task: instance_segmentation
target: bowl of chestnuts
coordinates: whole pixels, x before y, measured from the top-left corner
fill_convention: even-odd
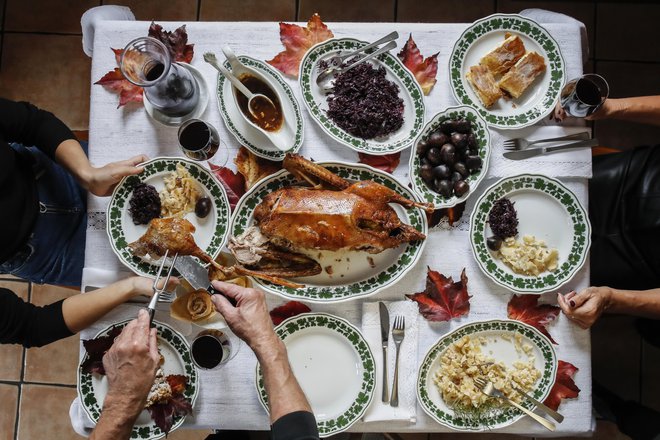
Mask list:
[[[410,159],[409,170],[414,191],[418,193],[424,201],[433,203],[436,209],[451,207],[466,200],[486,175],[490,154],[490,135],[485,121],[474,108],[467,106],[458,106],[449,108],[435,115],[423,128],[415,140]]]

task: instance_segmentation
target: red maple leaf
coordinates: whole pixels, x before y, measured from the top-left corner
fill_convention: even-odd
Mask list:
[[[174,394],[165,402],[156,403],[146,408],[157,426],[167,435],[175,421],[175,419],[192,413],[192,403],[182,394]]]
[[[239,173],[234,172],[230,169],[226,167],[220,167],[210,164],[212,174],[217,178],[226,190],[232,212],[241,196],[245,194],[245,178]]]
[[[147,36],[155,38],[162,42],[169,50],[171,56],[174,61],[191,63],[194,53],[194,44],[187,44],[188,38],[185,24],[181,26],[172,32],[163,30],[162,26],[152,21]]]
[[[537,304],[541,295],[514,295],[509,302],[507,306],[507,310],[508,318],[520,321],[534,327],[546,336],[553,344],[557,344],[547,330],[546,326],[558,316],[560,308],[549,304]]]
[[[84,347],[87,353],[87,357],[81,366],[83,373],[97,373],[105,376],[105,372],[102,360],[106,352],[111,348],[114,343],[114,339],[121,334],[123,328],[121,327],[113,326],[106,336],[101,336],[91,339],[82,341]]]
[[[290,301],[277,307],[270,311],[270,316],[274,325],[278,325],[286,319],[303,313],[307,313],[312,310],[306,305],[300,302],[296,301]]]
[[[469,296],[467,290],[467,285],[468,279],[465,273],[465,268],[461,273],[461,280],[455,283],[451,277],[448,278],[436,271],[427,268],[427,274],[426,287],[424,291],[410,295],[406,294],[406,297],[417,302],[421,314],[429,321],[447,321],[467,314],[470,309]]]
[[[117,108],[121,107],[129,102],[143,102],[143,89],[131,83],[125,79],[120,69],[116,67],[114,70],[109,72],[98,81],[95,84],[101,85],[119,94],[120,98]]]
[[[420,85],[425,95],[428,95],[437,81],[436,78],[438,67],[438,53],[424,59],[412,37],[411,33],[403,49],[399,52],[398,56],[406,67],[411,71]]]
[[[286,74],[297,78],[300,63],[307,50],[316,44],[333,37],[333,34],[322,21],[319,15],[316,12],[309,20],[306,27],[280,22],[280,40],[286,49],[275,56],[276,57],[266,62]]]
[[[364,153],[360,152],[358,153],[359,159],[358,163],[363,163],[371,166],[378,169],[391,173],[396,169],[400,162],[401,153],[399,152],[383,155],[371,155]]]
[[[433,227],[439,224],[443,217],[447,217],[450,227],[461,218],[465,210],[466,202],[462,202],[454,206],[455,207],[436,209],[430,214],[428,216],[429,227]]]
[[[547,398],[543,403],[552,409],[557,410],[563,398],[577,398],[579,394],[580,390],[576,385],[573,378],[578,369],[578,368],[571,364],[571,363],[559,360],[555,382]]]

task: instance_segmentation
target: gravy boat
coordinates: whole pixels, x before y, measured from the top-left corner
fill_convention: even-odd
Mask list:
[[[280,105],[283,119],[281,127],[275,131],[268,131],[263,129],[246,116],[240,108],[236,97],[236,93],[241,93],[233,86],[231,86],[233,101],[241,116],[248,124],[258,131],[265,135],[276,148],[282,151],[288,151],[295,145],[295,131],[291,125],[295,118],[295,112],[293,107],[289,100],[284,96],[279,86],[258,70],[247,66],[242,63],[228,46],[224,46],[221,50],[230,64],[233,75],[239,78],[243,75],[250,75],[255,77],[268,85],[278,98]]]

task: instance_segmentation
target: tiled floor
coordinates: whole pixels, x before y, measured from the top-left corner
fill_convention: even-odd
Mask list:
[[[90,80],[90,61],[81,51],[80,16],[88,8],[102,4],[128,5],[140,20],[218,21],[227,20],[305,20],[317,10],[325,21],[469,22],[494,12],[516,12],[526,8],[539,7],[569,14],[584,22],[589,32],[590,58],[584,70],[600,73],[608,79],[613,97],[660,93],[660,47],[657,43],[657,24],[660,20],[660,6],[657,2],[607,1],[462,0],[93,0],[0,0],[0,96],[12,99],[28,100],[55,113],[73,129],[86,131],[88,124]],[[64,440],[78,438],[68,424],[68,405],[75,394],[75,372],[78,356],[79,339],[74,336],[44,348],[24,349],[14,346],[0,346],[0,440],[49,438]],[[642,342],[632,326],[632,320],[624,317],[607,317],[599,322],[593,329],[593,377],[624,398],[639,401],[660,411],[660,381],[657,374],[660,363],[660,351]],[[646,143],[659,143],[660,130],[630,123],[595,123],[595,134],[605,146],[630,147]],[[0,275],[0,286],[10,288],[24,299],[43,305],[72,294],[71,290],[29,284]],[[604,439],[623,439],[610,424],[599,424],[598,437]],[[404,440],[442,440],[456,437],[448,434],[403,435]],[[207,432],[178,431],[168,438],[175,439],[204,439]],[[469,437],[474,439],[503,440],[511,436],[485,434]]]

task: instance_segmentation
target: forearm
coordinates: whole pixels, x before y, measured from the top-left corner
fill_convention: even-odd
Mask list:
[[[132,297],[134,292],[131,278],[127,278],[100,289],[87,293],[82,293],[69,297],[63,302],[62,311],[65,323],[71,332],[76,333],[88,327],[114,308]]]
[[[606,310],[612,313],[619,313],[651,318],[660,318],[660,288],[640,291],[628,290],[610,289],[610,296]]]
[[[93,169],[85,153],[77,140],[70,139],[62,142],[55,151],[55,157],[57,162],[76,178],[82,187],[89,190],[90,179],[93,173]]]
[[[124,397],[117,398],[109,394],[106,397],[101,415],[99,420],[90,436],[90,440],[120,440],[129,439],[135,422],[141,411],[144,406],[143,402],[141,407],[138,401],[129,401]]]
[[[275,338],[271,344],[262,348],[256,348],[255,352],[261,366],[270,408],[270,421],[273,423],[284,415],[297,411],[306,411],[311,412],[311,408],[290,367],[285,346],[279,339]]]
[[[607,99],[604,105],[604,114],[600,119],[608,118],[628,121],[652,125],[660,125],[660,95],[648,96],[614,99]]]

